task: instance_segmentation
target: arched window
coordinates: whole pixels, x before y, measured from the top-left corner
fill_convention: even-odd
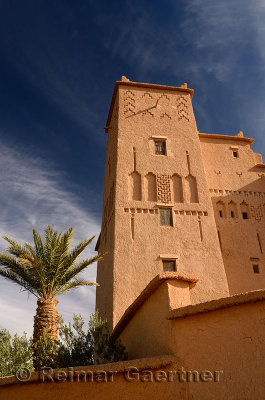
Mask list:
[[[145,177],[145,198],[147,201],[156,202],[157,200],[157,195],[156,180],[156,176],[152,173],[148,173]]]
[[[240,205],[242,217],[244,219],[249,219],[250,217],[249,207],[247,203],[244,200]]]
[[[186,180],[186,198],[189,203],[197,203],[199,202],[198,197],[197,184],[195,176],[189,175],[185,178]]]
[[[134,172],[130,174],[129,179],[129,196],[131,200],[136,200],[140,201],[142,197],[141,184],[141,176],[138,172]]]
[[[237,207],[236,203],[231,200],[228,204],[228,216],[231,218],[238,218],[238,214]]]
[[[174,202],[177,203],[183,203],[183,192],[182,181],[181,177],[178,174],[174,174],[171,179],[172,179],[173,191]]]
[[[226,212],[226,208],[225,203],[220,200],[216,203],[217,212],[219,217],[222,218],[226,218],[227,216]]]

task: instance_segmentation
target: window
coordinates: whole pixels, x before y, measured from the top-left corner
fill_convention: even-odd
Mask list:
[[[231,218],[234,218],[235,217],[234,212],[235,211],[231,211]]]
[[[163,271],[165,272],[170,271],[168,272],[172,272],[176,271],[176,261],[174,260],[163,260]]]
[[[253,267],[253,271],[255,274],[259,274],[260,273],[259,269],[259,265],[257,264],[253,264],[252,267]]]
[[[238,151],[236,150],[233,151],[233,156],[234,158],[238,158]]]
[[[240,205],[242,216],[243,219],[248,219],[250,218],[249,207],[249,206],[244,200]]]
[[[158,155],[166,155],[166,141],[164,140],[155,140],[155,154]]]
[[[170,208],[160,208],[160,225],[169,226],[173,226],[172,209]]]
[[[227,210],[226,205],[223,201],[219,200],[216,204],[217,214],[218,214],[220,218],[227,218]]]

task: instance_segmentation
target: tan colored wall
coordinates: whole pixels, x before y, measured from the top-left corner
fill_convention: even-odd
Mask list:
[[[169,297],[168,284],[164,282],[157,291],[144,303],[124,329],[120,337],[128,348],[130,358],[136,358],[167,353],[176,355],[186,371],[224,371],[220,375],[220,382],[190,382],[189,389],[193,399],[208,400],[212,399],[221,400],[225,399],[234,400],[242,399],[247,400],[258,400],[265,397],[265,388],[264,384],[265,374],[263,363],[265,352],[264,339],[265,335],[264,314],[265,306],[264,293],[261,301],[251,302],[251,295],[243,295],[247,297],[246,303],[236,305],[241,299],[235,298],[233,306],[222,308],[207,312],[211,308],[210,303],[183,308],[182,315],[185,315],[185,308],[189,312],[203,306],[205,311],[201,309],[196,314],[169,320],[168,317],[174,312],[168,313]],[[226,303],[226,299],[214,301],[221,307]],[[176,310],[181,313],[182,308]]]
[[[171,365],[165,366],[160,369],[147,368],[147,370],[152,372],[153,382],[143,382],[144,375],[139,369],[139,380],[137,376],[129,375],[129,379],[136,379],[132,382],[125,381],[124,375],[120,373],[113,376],[113,382],[62,382],[58,383],[46,382],[26,383],[1,386],[0,391],[0,396],[1,400],[26,400],[30,399],[47,400],[61,399],[66,400],[85,400],[89,399],[98,400],[118,400],[140,399],[173,400],[180,399],[185,400],[189,399],[187,384],[174,381],[169,383],[164,381],[158,382],[154,379],[155,373],[161,370],[166,372],[177,369],[177,365]],[[147,377],[151,377],[148,373]]]
[[[265,249],[265,190],[264,167],[256,166],[256,162],[261,162],[261,157],[252,152],[249,143],[242,141],[239,136],[238,141],[200,137],[202,152],[208,184],[213,204],[217,228],[220,234],[222,249],[222,254],[226,271],[230,293],[234,294],[265,287],[264,255]],[[249,210],[249,219],[243,220],[240,204],[245,201]],[[218,211],[218,203],[223,202],[224,217],[220,218]],[[235,212],[235,218],[231,218],[230,208],[231,200],[234,204]],[[252,264],[259,264],[260,274],[254,274]],[[237,148],[239,157],[234,159],[232,152],[233,148]]]
[[[118,122],[117,165],[115,197],[114,236],[110,239],[114,244],[114,261],[107,266],[113,270],[113,324],[116,324],[126,309],[134,300],[153,277],[163,271],[161,255],[174,255],[177,259],[177,270],[192,273],[199,277],[199,282],[192,294],[192,302],[194,303],[227,295],[228,291],[226,277],[218,241],[212,206],[204,169],[190,95],[188,91],[157,88],[120,85],[118,89]],[[173,209],[173,227],[160,226],[158,208],[162,202]],[[141,201],[130,198],[130,179],[134,169],[141,177]],[[175,202],[171,178],[176,173],[182,178],[184,202]],[[155,156],[153,135],[167,137],[167,156]],[[149,172],[155,175],[157,184],[156,201],[148,201],[146,176]],[[190,173],[197,181],[197,194],[199,202],[190,202],[188,186],[186,178]],[[100,300],[104,293],[103,286],[97,290],[97,307],[101,301],[100,314],[112,306]],[[166,175],[164,185],[160,184],[160,175]],[[104,280],[104,268],[99,279]],[[137,165],[134,167],[134,152]],[[114,130],[110,130],[108,136],[112,135]],[[189,152],[189,162],[185,153]],[[111,297],[110,293],[104,298]],[[108,315],[112,314],[109,310]]]
[[[157,290],[143,305],[128,324],[122,333],[120,338],[125,345],[130,359],[134,359],[141,358],[145,353],[145,357],[157,356],[164,354],[172,355],[172,348],[171,344],[172,340],[171,335],[171,321],[165,319],[169,309],[168,285],[171,285],[167,282],[164,282]]]
[[[100,244],[98,250],[101,253],[105,253],[103,260],[98,263],[97,274],[97,282],[100,286],[96,289],[96,309],[100,311],[100,316],[108,321],[111,329],[112,329],[113,314],[113,290],[114,282],[113,278],[114,242],[114,222],[115,216],[114,209],[115,199],[117,155],[118,110],[118,101],[119,97],[117,96],[114,106],[111,122],[110,134],[108,135],[106,155],[104,185],[103,206]]]
[[[172,329],[174,333],[172,346],[179,357],[184,358],[189,369],[224,370],[223,376],[219,384],[213,383],[203,386],[203,390],[195,384],[191,385],[191,393],[201,400],[213,398],[235,400],[241,399],[250,400],[257,400],[265,397],[265,372],[264,367],[265,349],[264,342],[265,332],[264,317],[265,301],[214,311],[172,321]]]

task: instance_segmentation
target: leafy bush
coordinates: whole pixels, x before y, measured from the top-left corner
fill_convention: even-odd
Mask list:
[[[0,376],[6,376],[15,374],[20,368],[25,367],[33,371],[33,363],[36,370],[42,367],[61,368],[66,367],[81,366],[120,361],[127,359],[127,354],[124,347],[120,341],[115,341],[111,339],[108,329],[107,322],[102,320],[97,313],[90,315],[87,331],[84,328],[84,320],[81,315],[73,315],[73,323],[64,324],[62,317],[60,321],[59,334],[59,340],[54,340],[44,334],[37,343],[33,344],[31,338],[27,338],[26,333],[21,336],[16,335],[12,338],[11,334],[6,329],[0,329]]]
[[[22,336],[16,335],[12,338],[11,334],[5,329],[0,329],[0,377],[12,375],[16,373],[20,368],[25,367],[31,370],[33,369],[32,356],[32,339],[27,337],[25,332]]]
[[[73,323],[65,324],[63,320],[60,320],[59,335],[59,340],[53,340],[44,334],[41,338],[34,346],[34,364],[35,368],[40,368],[45,366],[54,368],[59,367],[68,367],[89,365],[127,360],[127,354],[124,347],[120,341],[115,341],[111,339],[108,329],[107,322],[102,320],[97,313],[91,315],[88,324],[88,330],[84,331],[84,321],[81,315],[73,315]]]

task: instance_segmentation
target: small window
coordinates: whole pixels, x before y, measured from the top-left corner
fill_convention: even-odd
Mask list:
[[[222,219],[223,216],[223,214],[222,210],[219,210],[219,215]]]
[[[259,269],[259,265],[258,264],[254,264],[252,265],[253,267],[253,271],[255,274],[259,274],[260,273]]]
[[[246,212],[242,212],[242,215],[243,219],[248,219],[248,213]]]
[[[172,209],[170,208],[160,208],[160,225],[167,226],[173,226]]]
[[[155,154],[158,155],[166,155],[166,141],[164,140],[162,141],[155,141]]]
[[[176,261],[174,260],[163,260],[163,271],[165,272],[169,271],[167,272],[172,272],[176,271]]]
[[[238,158],[239,154],[238,156],[238,151],[236,150],[233,151],[233,156],[234,158]]]
[[[231,211],[231,218],[234,218],[235,217],[234,212],[235,211]]]

